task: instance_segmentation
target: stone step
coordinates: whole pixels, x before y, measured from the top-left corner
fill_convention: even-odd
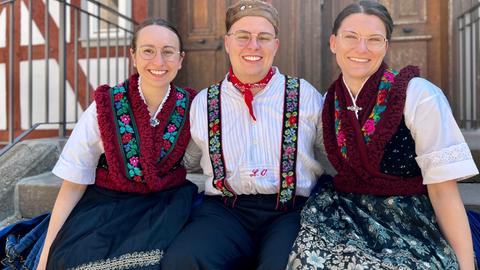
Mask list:
[[[16,194],[15,205],[16,211],[18,216],[24,218],[31,218],[46,212],[51,211],[63,179],[61,179],[50,172],[49,172],[35,176],[24,178],[17,183],[15,194]],[[200,174],[188,174],[186,178],[198,185],[199,187],[199,192],[203,190],[206,175]]]
[[[14,204],[15,200],[14,192],[17,182],[26,177],[37,175],[51,170],[58,159],[58,157],[64,143],[65,139],[41,139],[24,141],[18,144],[0,157],[0,221],[5,219],[10,216],[15,215],[15,208]]]
[[[463,201],[466,208],[478,212],[480,212],[480,183],[459,183],[459,190]]]
[[[62,182],[62,180],[51,172],[47,172],[36,176],[28,177],[21,180],[17,183],[15,192],[16,194],[16,211],[20,217],[26,218],[30,218],[52,210],[55,200]]]

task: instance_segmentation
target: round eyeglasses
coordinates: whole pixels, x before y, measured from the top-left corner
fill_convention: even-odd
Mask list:
[[[363,36],[355,32],[349,31],[345,31],[338,34],[338,35],[340,39],[343,44],[349,47],[354,47],[358,46],[363,38],[366,42],[366,45],[368,49],[372,51],[376,51],[380,50],[384,48],[388,42],[388,41],[383,35],[377,34],[372,35],[368,36]]]
[[[147,60],[151,60],[155,58],[157,54],[157,49],[155,46],[147,45],[143,45],[138,48],[138,52],[142,59]],[[164,61],[173,61],[177,59],[177,55],[181,54],[181,52],[169,47],[163,47],[165,48],[161,48],[160,53]]]
[[[272,33],[262,32],[257,34],[253,34],[247,31],[242,30],[238,30],[238,31],[231,33],[227,33],[227,36],[233,36],[234,39],[239,46],[242,47],[246,46],[252,39],[255,35],[257,43],[261,46],[269,45],[275,38],[275,35],[271,34]]]

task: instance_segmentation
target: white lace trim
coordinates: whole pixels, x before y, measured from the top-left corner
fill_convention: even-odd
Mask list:
[[[132,269],[136,269],[139,267],[143,267],[155,265],[159,265],[164,253],[163,254],[163,250],[156,249],[158,250],[154,250],[146,252],[137,252],[125,254],[118,257],[110,258],[105,260],[101,260],[81,265],[73,268],[69,268],[69,270],[115,270]]]
[[[156,119],[158,114],[159,114],[167,100],[170,94],[171,90],[171,85],[169,85],[167,89],[167,91],[162,101],[156,111],[152,116],[151,114],[151,119]],[[141,78],[139,75],[138,80],[138,84],[137,82],[139,92],[142,99],[145,103],[146,105],[146,100],[144,96],[143,92],[141,88]]]
[[[466,143],[455,145],[447,148],[424,155],[416,158],[416,160],[419,166],[423,171],[427,171],[432,168],[440,167],[446,165],[462,161],[469,160],[473,159],[469,148]]]

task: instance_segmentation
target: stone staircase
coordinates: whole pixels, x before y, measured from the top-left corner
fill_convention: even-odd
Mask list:
[[[0,202],[0,228],[19,219],[26,218],[30,218],[51,210],[62,181],[50,172],[57,160],[65,141],[64,139],[37,140],[25,141],[18,145],[7,154],[0,158]],[[467,208],[480,212],[480,176],[476,176],[473,180],[470,179],[465,182],[460,183],[459,187],[464,203]],[[205,176],[201,174],[189,174],[187,178],[198,185],[200,190],[203,190]],[[480,150],[473,150],[477,165],[480,165]]]

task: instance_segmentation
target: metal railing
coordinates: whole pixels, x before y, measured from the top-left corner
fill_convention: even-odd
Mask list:
[[[478,3],[464,13],[457,17],[458,33],[458,45],[459,73],[458,84],[459,90],[458,116],[461,127],[465,129],[476,129],[480,128],[480,40],[480,3]]]
[[[103,83],[112,84],[127,77],[131,69],[128,59],[130,40],[136,23],[129,17],[108,6],[94,0],[79,0],[75,1],[55,0],[35,1],[8,0],[0,2],[0,15],[3,8],[7,10],[8,31],[6,35],[8,42],[2,55],[8,55],[8,59],[3,59],[0,52],[0,64],[6,64],[6,75],[7,84],[6,89],[7,124],[8,140],[0,140],[0,144],[7,144],[0,152],[0,156],[29,134],[42,127],[51,131],[58,130],[58,136],[65,136],[68,124],[76,123],[80,114],[91,103],[93,88]],[[26,9],[22,5],[26,6],[28,13],[28,30],[24,29],[16,15],[21,13]],[[51,42],[58,37],[58,42]],[[76,5],[71,3],[81,3]]]

